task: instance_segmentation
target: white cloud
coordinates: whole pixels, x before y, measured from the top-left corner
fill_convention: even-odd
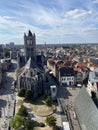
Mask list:
[[[82,31],[83,33],[88,34],[94,35],[98,35],[98,28],[92,27],[93,28],[88,27],[84,29],[82,29]]]
[[[93,0],[93,3],[98,3],[98,0]]]
[[[14,17],[8,16],[2,16],[3,18],[7,20],[14,19]]]
[[[11,29],[15,29],[17,30],[15,31],[19,30],[21,32],[25,31],[27,29],[33,28],[35,31],[39,29],[38,28],[32,25],[24,23],[20,21],[13,20],[12,17],[6,16],[7,17],[1,16],[0,17],[0,28],[4,27],[2,28],[5,29],[9,29],[10,32],[11,30]],[[12,30],[13,31],[15,30]]]
[[[25,22],[33,20],[32,21],[32,25],[35,21],[36,24],[41,25],[46,25],[50,26],[59,25],[61,23],[61,19],[62,21],[60,14],[61,16],[60,12],[57,11],[54,7],[50,8],[44,6],[37,2],[38,3],[29,1],[24,1],[24,3],[20,4],[22,3],[18,3],[18,6],[22,9],[20,10],[14,10],[10,8],[11,9],[8,9],[9,12],[14,14],[18,19],[22,20],[26,21]]]
[[[15,4],[14,7],[19,7],[17,8],[6,8],[4,11],[9,13],[5,15],[0,16],[0,32],[2,33],[3,31],[4,35],[2,35],[0,34],[0,43],[8,41],[8,42],[12,41],[12,40],[17,42],[18,43],[23,43],[23,36],[24,32],[26,32],[30,29],[31,31],[36,33],[37,39],[37,44],[40,44],[45,42],[46,41],[48,43],[58,43],[77,42],[86,41],[86,37],[88,36],[89,37],[90,33],[87,32],[91,31],[92,32],[91,35],[95,35],[93,39],[95,38],[96,41],[98,41],[96,28],[90,28],[91,24],[96,22],[97,16],[96,12],[92,12],[94,11],[92,7],[87,8],[87,10],[83,9],[81,8],[83,7],[78,8],[75,6],[73,10],[68,10],[71,8],[69,8],[71,4],[67,6],[66,3],[67,1],[67,4],[72,2],[73,4],[74,2],[66,0],[58,0],[58,3],[56,3],[56,0],[52,1],[49,2],[51,2],[51,6],[46,6],[35,0],[32,2],[29,0],[23,0],[25,1],[14,2],[14,0],[12,4],[10,2],[9,5],[13,6],[14,3]],[[60,11],[58,8],[55,8],[55,6],[60,7]],[[0,7],[0,12],[2,12],[2,10]],[[95,20],[95,16],[96,14],[96,18]],[[88,23],[88,28],[87,26]],[[52,4],[53,2],[53,6]],[[67,9],[67,13],[66,11]]]
[[[84,19],[90,17],[92,15],[92,11],[88,11],[81,9],[73,9],[75,10],[71,10],[67,12],[66,11],[65,18],[68,17],[74,19]]]

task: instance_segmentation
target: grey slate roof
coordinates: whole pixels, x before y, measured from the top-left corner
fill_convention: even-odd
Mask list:
[[[98,93],[97,91],[96,96],[97,97],[91,99],[94,101],[94,102],[97,108],[98,108]]]
[[[37,55],[36,58],[37,62],[40,63],[42,62],[42,58],[41,55]]]
[[[96,106],[91,98],[88,93],[85,87],[82,87],[77,97],[76,96],[75,105],[75,109],[77,116],[78,119],[82,130],[98,130],[98,110]]]
[[[52,85],[56,85],[55,84],[53,81],[49,81],[49,82],[44,83],[44,90],[50,90],[50,86]]]
[[[32,59],[31,60],[31,56],[27,62],[26,67],[26,69],[35,68],[36,68],[36,66]]]
[[[68,67],[64,67],[60,68],[59,72],[60,70],[60,75],[63,76],[74,76],[75,74],[75,73],[73,69],[74,68]]]

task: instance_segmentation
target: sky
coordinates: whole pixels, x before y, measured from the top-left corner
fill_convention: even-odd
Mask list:
[[[36,34],[36,43],[39,44],[47,44],[74,43],[98,43],[98,0],[0,0],[0,44],[5,44],[10,42],[14,42],[16,44],[24,44],[23,35],[28,33],[28,30],[31,30],[31,32]]]

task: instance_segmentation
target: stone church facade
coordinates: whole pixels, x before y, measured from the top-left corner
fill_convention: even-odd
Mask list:
[[[23,61],[22,59],[21,61],[20,54],[18,54],[18,65],[17,80],[18,89],[20,90],[21,88],[25,88],[24,89],[33,91],[34,95],[34,97],[36,97],[41,94],[43,93],[43,88],[44,74],[42,70],[38,67],[36,63],[37,63],[36,60],[36,37],[34,33],[33,35],[29,29],[28,35],[24,34],[24,56],[22,56]],[[21,65],[22,64],[22,67],[20,67]],[[23,63],[21,63],[22,61]],[[23,65],[24,64],[24,67]]]

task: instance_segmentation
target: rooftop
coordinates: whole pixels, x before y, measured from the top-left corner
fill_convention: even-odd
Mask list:
[[[97,130],[98,128],[98,110],[96,106],[88,93],[85,87],[83,86],[80,91],[77,97],[76,96],[75,105],[75,109],[80,125],[82,130]]]
[[[26,67],[25,65],[26,69],[35,68],[36,68],[36,66],[32,60],[31,58],[31,56],[27,62]]]

